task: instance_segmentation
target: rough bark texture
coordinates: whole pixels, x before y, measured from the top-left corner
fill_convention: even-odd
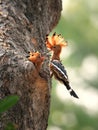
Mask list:
[[[51,83],[49,73],[49,69],[48,65],[49,61],[49,57],[46,56],[46,59],[40,72],[40,75],[37,75],[35,69],[34,65],[26,58],[28,51],[38,51],[42,53],[47,51],[45,44],[45,38],[46,34],[48,34],[58,22],[61,12],[61,0],[0,0],[0,99],[4,98],[5,96],[10,95],[16,94],[20,96],[20,101],[11,109],[8,112],[4,113],[0,119],[0,130],[4,130],[5,125],[10,121],[14,123],[16,127],[17,130],[46,130],[47,126],[49,112],[50,102],[50,89]]]

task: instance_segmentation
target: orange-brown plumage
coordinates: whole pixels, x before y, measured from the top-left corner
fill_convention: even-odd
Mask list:
[[[47,48],[51,51],[53,51],[52,61],[53,59],[60,60],[60,55],[62,48],[62,47],[67,46],[67,41],[63,40],[65,39],[59,34],[58,36],[55,32],[52,36],[47,36],[46,39],[46,44]]]
[[[33,63],[35,66],[37,70],[38,71],[39,71],[44,60],[45,59],[44,56],[40,56],[42,55],[38,52],[30,52],[30,54],[28,58],[32,63],[33,61]]]

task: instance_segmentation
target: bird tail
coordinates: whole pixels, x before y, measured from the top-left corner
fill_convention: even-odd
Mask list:
[[[76,98],[79,98],[73,89],[71,89],[70,94],[72,96]]]
[[[76,98],[79,98],[73,89],[70,87],[69,82],[67,82],[63,81],[63,82],[70,94],[72,96]]]

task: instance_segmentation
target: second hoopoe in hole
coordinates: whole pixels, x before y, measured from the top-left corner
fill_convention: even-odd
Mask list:
[[[37,71],[39,72],[41,68],[41,66],[45,58],[44,56],[40,56],[42,55],[38,52],[30,52],[28,58],[34,65]]]
[[[50,63],[50,68],[52,72],[52,76],[53,74],[55,78],[66,86],[67,89],[70,93],[70,95],[76,98],[79,98],[75,92],[71,87],[69,84],[68,76],[66,71],[60,60],[60,56],[62,48],[62,47],[67,46],[67,41],[65,41],[63,37],[60,36],[62,35],[58,35],[55,33],[51,36],[47,36],[46,39],[46,45],[48,49],[51,49],[49,50],[54,52],[53,53],[52,59]]]

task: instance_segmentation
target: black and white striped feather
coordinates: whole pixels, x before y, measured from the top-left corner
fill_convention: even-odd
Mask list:
[[[52,60],[50,64],[50,67],[53,74],[55,78],[64,84],[69,92],[70,92],[70,95],[76,98],[79,98],[73,89],[70,87],[68,77],[67,72],[62,64],[59,60]]]

